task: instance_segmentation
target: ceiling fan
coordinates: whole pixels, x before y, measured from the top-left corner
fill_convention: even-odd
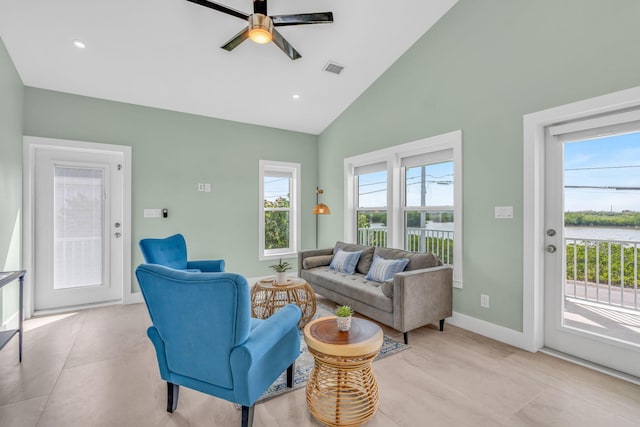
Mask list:
[[[289,43],[274,27],[296,25],[331,23],[333,22],[333,12],[281,15],[267,16],[267,0],[253,0],[253,14],[248,15],[244,13],[216,3],[205,0],[186,0],[207,7],[244,20],[248,22],[248,26],[237,34],[221,47],[227,51],[231,51],[248,38],[257,43],[262,44],[268,43],[272,41],[288,56],[294,61],[302,56]]]

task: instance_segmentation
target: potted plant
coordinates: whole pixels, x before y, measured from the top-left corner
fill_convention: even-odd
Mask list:
[[[290,264],[286,261],[279,259],[279,263],[269,266],[274,270],[276,275],[275,280],[277,284],[286,284],[286,272],[292,268]]]
[[[353,309],[347,305],[342,305],[337,307],[335,311],[338,331],[349,331],[351,325],[351,321],[353,313]]]

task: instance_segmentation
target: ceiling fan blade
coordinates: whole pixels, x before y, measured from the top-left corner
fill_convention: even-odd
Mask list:
[[[304,25],[309,24],[333,23],[333,16],[332,12],[325,12],[323,13],[311,13],[301,14],[281,15],[271,16],[274,26]]]
[[[212,2],[205,0],[187,0],[187,1],[207,7],[221,12],[244,20],[248,19],[249,15],[231,8]]]
[[[272,41],[288,56],[293,60],[301,58],[301,56],[284,38],[277,30],[273,29],[272,35],[273,37]]]
[[[220,47],[228,51],[231,51],[239,45],[248,38],[249,34],[249,27],[246,27],[237,34],[224,45]]]

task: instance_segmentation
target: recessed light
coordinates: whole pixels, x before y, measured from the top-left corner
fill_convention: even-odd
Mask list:
[[[298,94],[293,94],[292,97],[294,100],[300,99],[300,95]]]
[[[73,41],[73,45],[77,48],[82,49],[86,48],[86,44],[80,40],[76,40],[78,39],[74,40]]]

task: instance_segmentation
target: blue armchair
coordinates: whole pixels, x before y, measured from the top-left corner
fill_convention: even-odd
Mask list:
[[[140,240],[139,245],[146,263],[163,265],[175,269],[196,272],[223,272],[225,267],[225,260],[211,260],[187,261],[187,251],[185,239],[181,234],[176,234],[166,238],[149,238]]]
[[[251,318],[249,286],[245,278],[240,275],[231,273],[191,273],[151,264],[142,264],[135,270],[152,322],[147,333],[155,348],[161,378],[167,382],[168,391],[167,412],[176,410],[180,385],[242,405],[242,426],[250,427],[253,421],[254,405],[261,394],[287,369],[287,386],[293,386],[294,363],[300,352],[300,338],[297,324],[301,316],[300,309],[294,305],[287,305],[266,320]]]

